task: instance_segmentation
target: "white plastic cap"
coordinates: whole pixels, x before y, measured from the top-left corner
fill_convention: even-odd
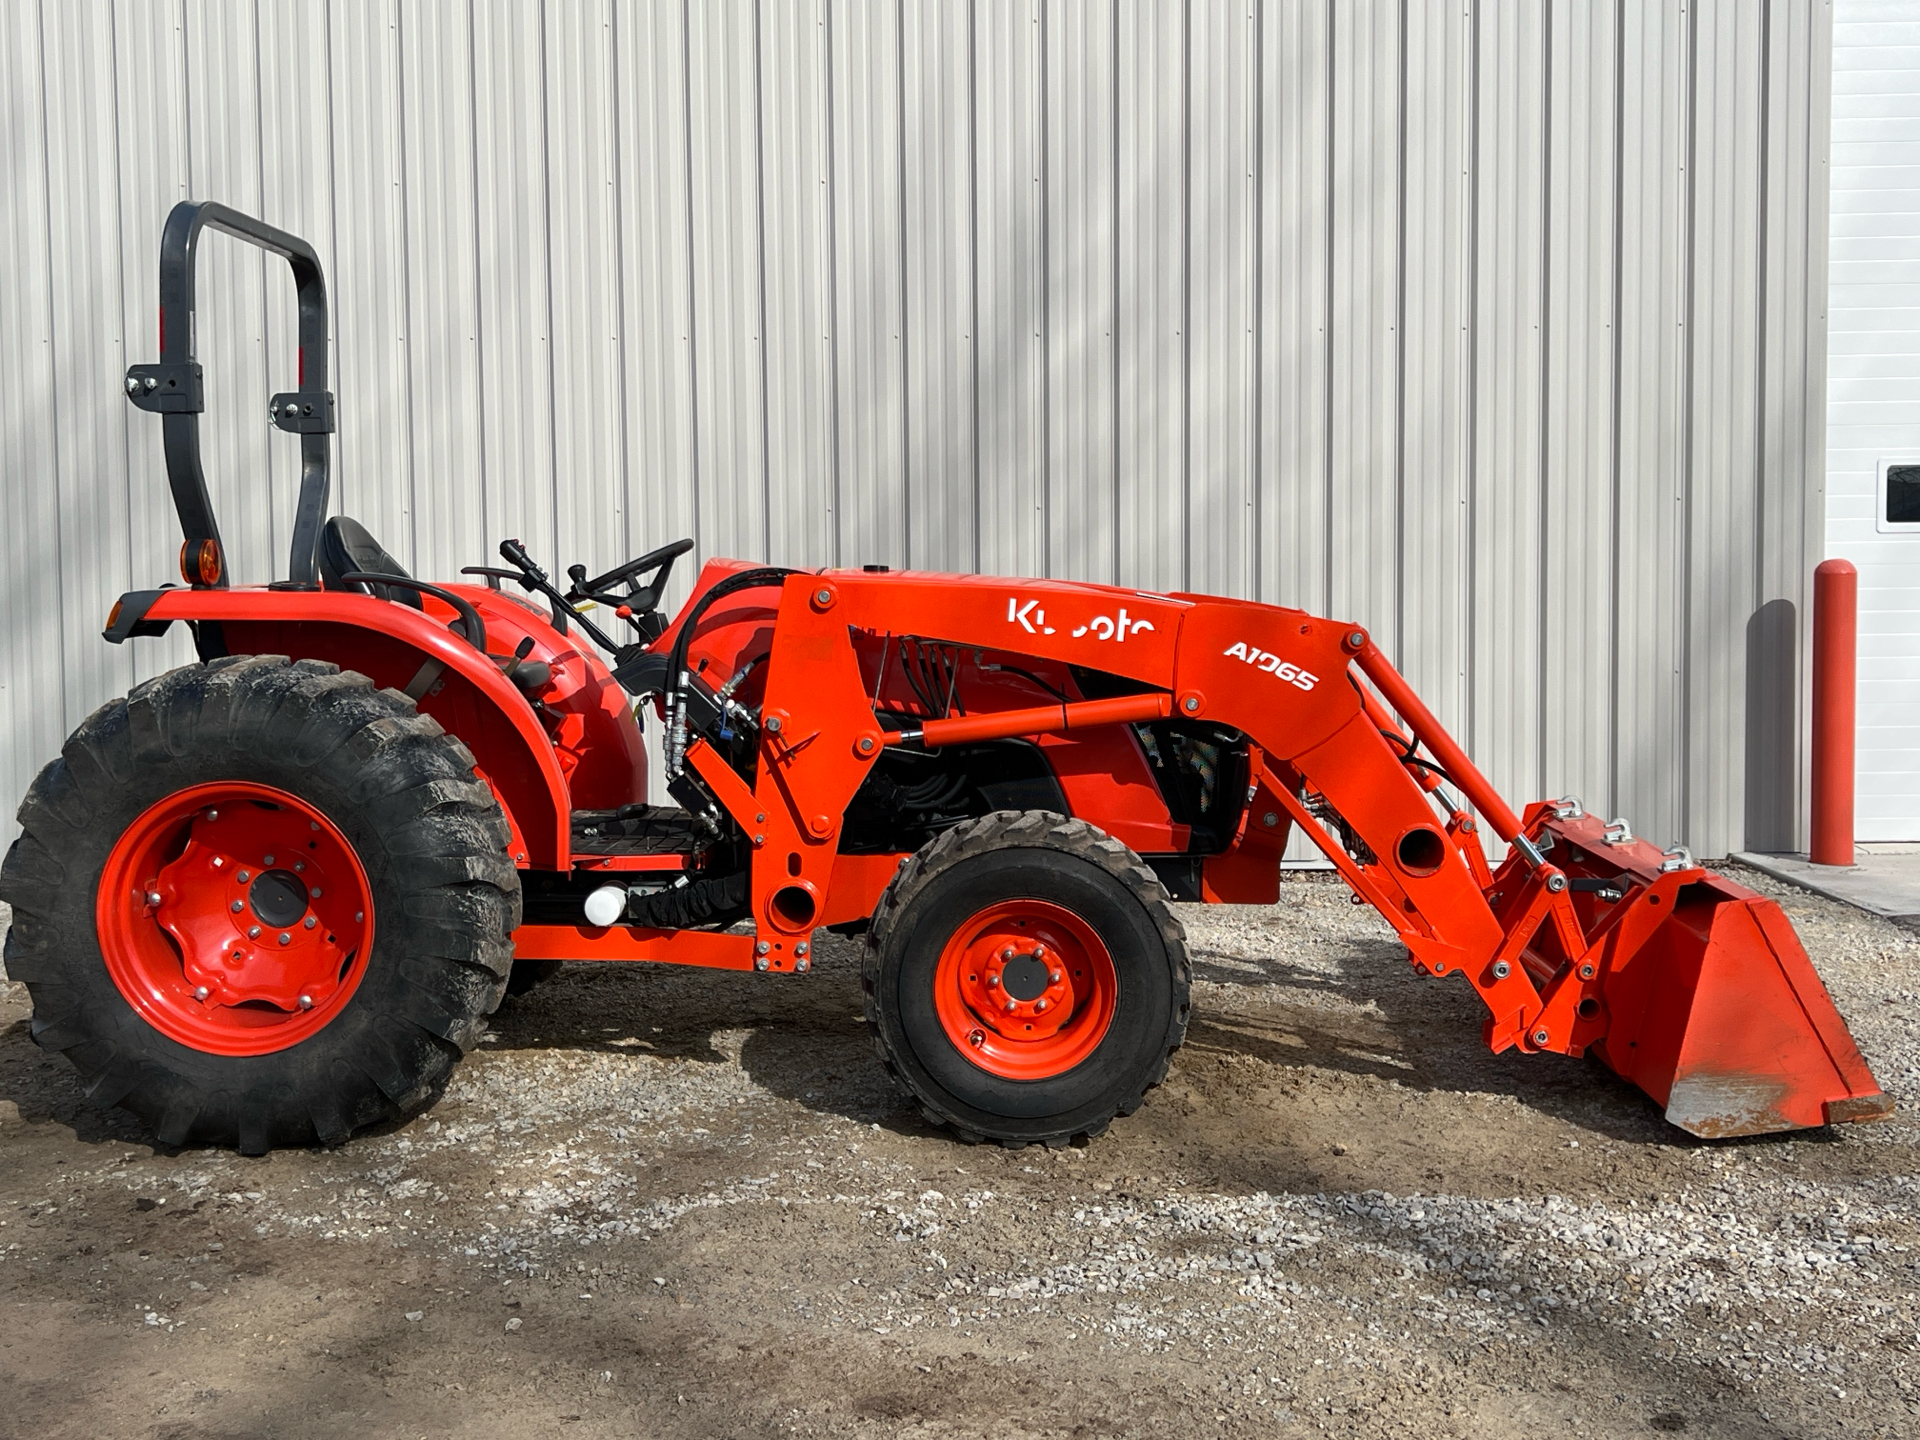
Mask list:
[[[617,923],[623,917],[627,903],[627,891],[623,885],[607,884],[593,891],[585,900],[585,917],[589,926],[604,927]]]

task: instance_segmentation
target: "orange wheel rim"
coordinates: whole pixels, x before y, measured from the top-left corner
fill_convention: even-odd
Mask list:
[[[956,1048],[984,1071],[1012,1080],[1040,1080],[1064,1074],[1089,1057],[1108,1033],[1115,1012],[1117,985],[1111,953],[1095,929],[1064,907],[1036,899],[1016,899],[985,907],[957,928],[942,951],[934,976],[936,1010],[945,1032]]]
[[[288,1048],[319,1032],[343,1010],[364,975],[374,930],[371,894],[365,871],[350,842],[321,812],[287,791],[245,782],[220,782],[183,789],[150,807],[126,829],[107,857],[96,898],[96,928],[109,976],[134,1010],[169,1038],[199,1051],[230,1056],[260,1055]]]

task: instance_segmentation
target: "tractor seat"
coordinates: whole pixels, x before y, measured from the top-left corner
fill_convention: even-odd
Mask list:
[[[338,515],[325,522],[319,539],[319,567],[325,589],[373,593],[365,582],[343,581],[341,577],[354,572],[391,575],[403,579],[411,578],[409,572],[381,546],[363,526],[349,517]],[[419,592],[395,585],[386,591],[390,600],[424,610]]]

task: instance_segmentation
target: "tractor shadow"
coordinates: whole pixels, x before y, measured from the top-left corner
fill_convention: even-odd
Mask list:
[[[674,1059],[712,1065],[738,1064],[765,1091],[811,1110],[912,1135],[928,1130],[892,1087],[873,1052],[861,1007],[859,942],[821,932],[815,942],[815,968],[809,976],[759,975],[668,966],[569,964],[554,978],[522,996],[508,998],[490,1020],[487,1051],[554,1050]]]
[[[1466,983],[1416,976],[1390,936],[1326,932],[1313,913],[1291,914],[1281,910],[1236,917],[1223,941],[1201,915],[1190,915],[1195,982],[1193,1013],[1183,1050],[1174,1057],[1167,1087],[1245,1089],[1249,1080],[1285,1091],[1301,1076],[1333,1077],[1385,1084],[1401,1091],[1501,1099],[1608,1139],[1665,1146],[1702,1144],[1667,1124],[1649,1097],[1596,1062],[1561,1056],[1491,1055],[1482,1040],[1484,1009]],[[490,1050],[563,1050],[654,1055],[740,1067],[769,1093],[811,1109],[908,1134],[928,1133],[913,1106],[894,1091],[875,1055],[864,1021],[859,976],[861,941],[821,934],[812,976],[761,976],[657,966],[570,965],[540,988],[505,1002],[491,1021]],[[1234,1070],[1231,1083],[1211,1078],[1218,1057],[1255,1062],[1254,1071]]]
[[[78,1074],[64,1057],[41,1050],[32,1039],[21,986],[21,1000],[7,1004],[8,1012],[21,1012],[0,1030],[0,1101],[12,1104],[20,1122],[30,1125],[53,1124],[70,1131],[74,1139],[85,1145],[155,1145],[150,1127],[129,1112],[119,1109],[104,1110],[88,1100]],[[11,1151],[12,1145],[0,1145],[0,1150]]]
[[[1329,942],[1304,964],[1277,956],[1257,958],[1194,946],[1195,1004],[1184,1050],[1197,1057],[1211,1054],[1244,1057],[1281,1072],[1302,1069],[1391,1083],[1402,1090],[1505,1098],[1541,1114],[1619,1141],[1700,1144],[1666,1123],[1654,1101],[1596,1060],[1557,1055],[1493,1054],[1482,1040],[1486,1011],[1464,979],[1423,977],[1412,972],[1403,948],[1389,939]]]

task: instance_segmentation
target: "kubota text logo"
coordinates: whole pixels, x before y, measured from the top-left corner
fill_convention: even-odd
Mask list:
[[[1241,642],[1237,642],[1222,653],[1227,657],[1237,658],[1305,691],[1313,689],[1319,678],[1310,672],[1303,670],[1273,654]]]
[[[1072,629],[1070,633],[1075,639],[1092,634],[1095,639],[1123,642],[1131,635],[1155,631],[1155,626],[1146,619],[1130,619],[1125,608],[1121,606],[1116,616],[1100,615]],[[1027,600],[1023,603],[1016,597],[1009,597],[1007,623],[1018,624],[1028,634],[1055,634],[1057,629],[1047,623],[1044,609],[1039,608],[1039,600]]]

